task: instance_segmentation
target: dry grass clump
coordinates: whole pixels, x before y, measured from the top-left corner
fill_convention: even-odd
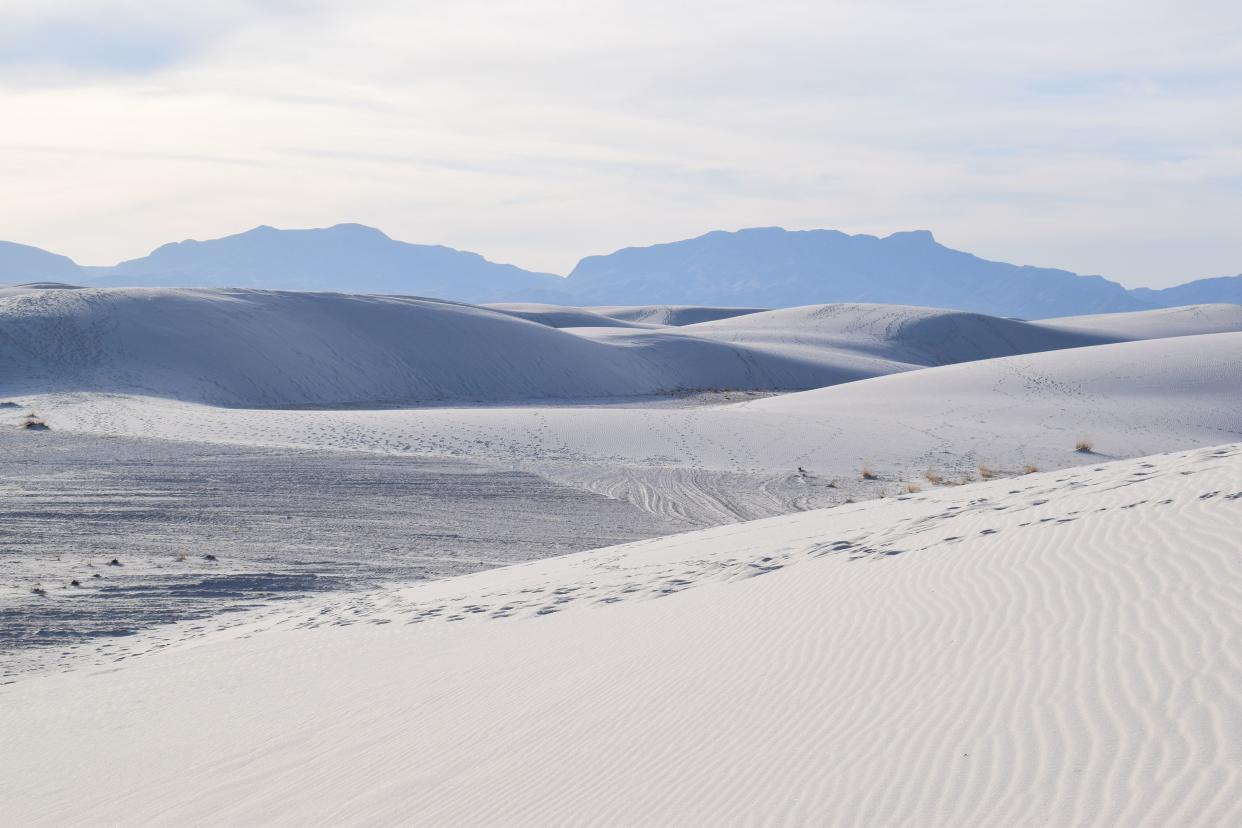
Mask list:
[[[943,476],[932,469],[928,469],[923,475],[925,479],[933,485],[942,485],[944,481]]]
[[[1025,475],[1035,473],[1039,471],[1038,467],[1032,464],[1025,464],[1022,469],[1022,473]]]
[[[905,486],[905,491],[910,494],[918,493],[922,491],[921,487],[914,483],[910,483]]]
[[[994,478],[996,476],[996,472],[989,467],[983,464],[979,464],[977,468],[978,468],[979,475],[982,480],[986,480]]]
[[[863,467],[861,474],[862,480],[876,480],[880,477],[877,473],[868,467]]]
[[[1079,440],[1076,444],[1075,451],[1081,453],[1093,453],[1093,442],[1084,438]]]

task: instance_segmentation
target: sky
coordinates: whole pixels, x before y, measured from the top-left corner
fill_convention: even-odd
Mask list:
[[[95,265],[135,258],[168,241],[217,237],[263,224],[289,228],[365,222],[407,242],[447,244],[530,269],[565,274],[583,256],[743,227],[829,228],[882,235],[898,230],[931,229],[942,243],[994,259],[1102,274],[1130,286],[1158,286],[1242,271],[1242,7],[1232,2],[993,2],[575,0],[571,2],[467,0],[215,0],[211,3],[110,0],[0,0],[0,239],[31,244]]]

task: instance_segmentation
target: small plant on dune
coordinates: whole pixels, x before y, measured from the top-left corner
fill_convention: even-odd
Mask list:
[[[877,480],[880,475],[868,467],[864,467],[861,473],[862,480]]]
[[[46,596],[46,589],[41,585],[37,585],[31,588],[31,592],[36,595],[42,596]]]
[[[979,464],[978,469],[979,475],[982,480],[994,479],[996,472],[989,467],[983,464]]]
[[[1022,472],[1024,475],[1029,474],[1035,473],[1039,471],[1038,467],[1032,464],[1027,464],[1023,466]]]
[[[913,483],[908,483],[905,488],[906,492],[910,494],[918,493],[922,491],[921,487]]]
[[[26,430],[33,430],[44,431],[49,429],[46,422],[33,414],[29,414],[22,423],[21,427]]]
[[[1081,453],[1093,453],[1093,443],[1088,439],[1083,438],[1076,442],[1075,451]]]
[[[944,481],[943,476],[931,469],[928,469],[923,476],[929,482],[934,485],[941,485]]]

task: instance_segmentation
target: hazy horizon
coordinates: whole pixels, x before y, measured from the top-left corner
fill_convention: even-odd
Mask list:
[[[563,276],[581,257],[758,225],[879,235],[926,227],[942,244],[989,259],[1101,275],[1130,287],[1159,287],[1242,272],[1242,135],[1242,17],[1227,3],[1049,3],[1032,10],[957,2],[925,8],[890,2],[659,3],[507,4],[476,0],[435,8],[373,0],[343,6],[318,0],[229,0],[209,7],[177,2],[152,6],[126,0],[54,0],[36,5],[0,1],[0,90],[9,118],[2,139],[6,188],[0,237],[101,266],[140,256],[169,241],[230,235],[263,224],[301,229],[351,221],[378,227],[395,239],[475,251],[494,261]]]
[[[384,228],[350,221],[340,221],[319,227],[283,227],[262,223],[217,236],[200,236],[181,239],[169,239],[153,248],[112,261],[82,261],[61,250],[42,248],[48,252],[67,256],[80,266],[87,267],[110,268],[131,260],[146,258],[162,245],[187,241],[208,241],[244,234],[264,226],[283,231],[325,230],[338,225],[360,225],[381,231],[394,241],[419,245],[439,245],[477,254],[494,263],[515,266],[527,271],[566,278],[573,269],[573,265],[563,271],[541,271],[518,262],[495,257],[486,251],[468,247],[456,247],[432,240],[419,240],[402,238],[389,232]],[[588,257],[612,254],[624,249],[674,243],[696,238],[715,232],[732,233],[775,226],[771,225],[755,225],[746,227],[708,229],[681,239],[663,239],[643,244],[624,244],[614,248],[586,253],[574,260],[575,264]],[[1148,286],[1134,283],[1124,278],[1115,278],[1106,274],[1086,273],[1052,263],[996,260],[1012,265],[1059,269],[1075,272],[1082,276],[1103,276],[1129,289]],[[940,245],[991,260],[973,251],[946,242],[932,228],[906,228],[892,232],[929,231]],[[1178,284],[1200,279],[1239,275],[1234,273],[1190,275]],[[809,227],[805,228],[779,227],[777,229],[793,232],[824,230],[832,231],[840,228]],[[860,231],[849,235],[866,235],[884,238],[889,233],[870,233]],[[0,239],[7,242],[26,243],[15,239]]]

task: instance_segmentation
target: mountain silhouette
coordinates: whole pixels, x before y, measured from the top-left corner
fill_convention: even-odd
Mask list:
[[[264,225],[243,233],[207,241],[190,240],[163,245],[145,257],[126,261],[109,268],[96,269],[86,279],[95,286],[142,286],[251,287],[289,290],[412,294],[472,302],[500,301],[518,296],[549,300],[563,298],[558,291],[564,280],[554,275],[526,271],[511,265],[491,262],[479,255],[442,246],[420,245],[393,240],[377,229],[357,224],[341,224],[324,229],[282,230]]]
[[[69,281],[83,280],[83,269],[67,257],[48,252],[39,248],[0,240],[0,284]]]
[[[1242,276],[1202,279],[1171,288],[1130,290],[1100,276],[1082,276],[1069,271],[991,261],[939,244],[928,230],[901,232],[884,237],[827,230],[791,231],[776,227],[711,232],[692,239],[622,250],[581,260],[567,278],[489,261],[476,253],[394,240],[379,230],[359,224],[339,224],[328,228],[284,230],[266,226],[218,239],[169,243],[142,257],[106,267],[82,267],[68,258],[24,245],[0,241],[0,284],[53,281],[95,286],[242,287],[291,290],[418,295],[465,302],[538,302],[577,306],[634,305],[782,307],[847,302],[920,305],[1031,319],[1214,303],[1242,303]]]
[[[773,227],[711,233],[689,240],[618,251],[610,255],[584,258],[569,276],[570,290],[586,304],[689,303],[778,307],[837,302],[894,303],[969,310],[996,315],[1030,318],[1135,310],[1151,306],[1119,285],[1098,276],[1082,276],[1063,270],[1018,266],[990,261],[940,245],[928,231],[899,232],[884,238],[828,230],[792,231]]]

